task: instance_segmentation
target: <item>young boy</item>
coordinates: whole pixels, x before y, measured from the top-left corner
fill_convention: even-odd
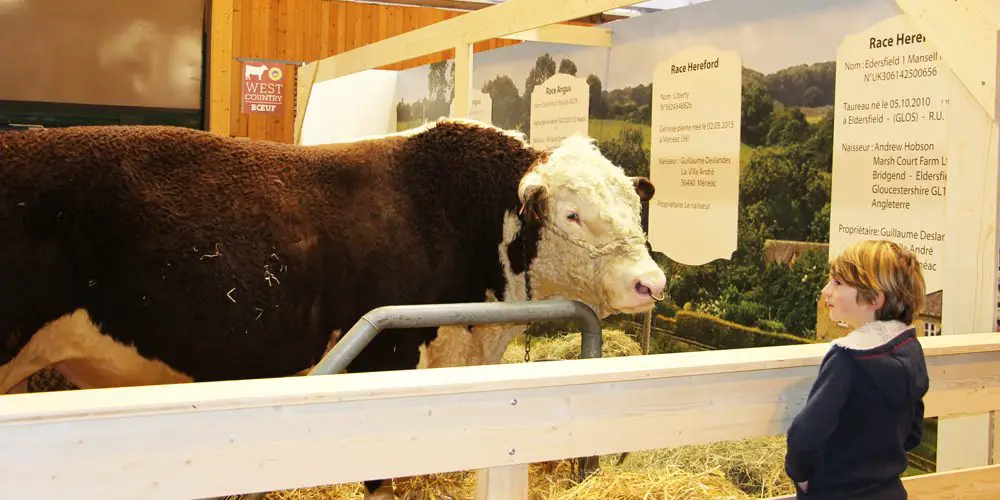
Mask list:
[[[854,330],[845,337],[834,340],[823,360],[805,407],[794,419],[787,433],[786,473],[796,484],[797,499],[907,499],[900,477],[908,464],[906,452],[919,445],[922,435],[924,400],[929,383],[924,356],[914,328],[910,325],[923,306],[925,287],[920,265],[912,252],[888,241],[862,241],[849,247],[831,263],[830,280],[821,293],[829,308],[831,320],[847,322]]]

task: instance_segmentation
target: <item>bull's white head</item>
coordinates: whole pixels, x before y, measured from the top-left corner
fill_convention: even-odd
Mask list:
[[[563,140],[547,159],[533,167],[520,181],[518,193],[522,206],[522,220],[541,225],[536,259],[529,270],[534,298],[560,297],[580,300],[590,305],[602,317],[616,313],[635,313],[649,310],[663,295],[666,282],[665,274],[649,255],[640,219],[640,198],[647,200],[653,196],[654,186],[646,178],[626,176],[623,170],[604,157],[589,138],[576,134]]]

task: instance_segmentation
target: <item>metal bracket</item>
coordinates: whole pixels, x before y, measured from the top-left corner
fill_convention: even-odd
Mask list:
[[[300,66],[307,64],[310,61],[292,60],[276,59],[262,58],[242,57],[238,57],[235,59],[239,62],[259,62],[275,64],[280,64]]]

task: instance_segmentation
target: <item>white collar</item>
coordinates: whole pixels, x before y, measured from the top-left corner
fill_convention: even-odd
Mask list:
[[[890,320],[888,321],[875,321],[867,323],[859,328],[852,331],[847,336],[835,339],[831,343],[847,349],[856,350],[867,350],[884,345],[909,328],[909,325],[897,320]]]

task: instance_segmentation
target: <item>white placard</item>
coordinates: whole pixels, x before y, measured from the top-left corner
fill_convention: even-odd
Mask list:
[[[849,244],[862,239],[884,239],[897,242],[914,251],[921,261],[928,293],[942,288],[942,270],[946,222],[947,142],[946,111],[949,99],[947,73],[935,49],[903,14],[875,24],[864,32],[845,38],[837,52],[836,92],[829,256],[836,256]]]
[[[492,124],[492,100],[490,95],[473,89],[470,94],[470,100],[469,119]],[[451,102],[449,114],[454,118],[454,101]]]
[[[729,259],[737,248],[742,83],[742,65],[738,54],[707,46],[698,46],[684,50],[657,65],[653,77],[651,160],[650,177],[657,190],[649,210],[649,238],[652,248],[677,262],[689,265],[700,265],[716,259]]]
[[[545,149],[550,149],[558,145],[565,138],[577,132],[589,134],[589,86],[585,80],[565,73],[557,73],[534,88],[531,95],[530,126],[530,142],[533,146]]]
[[[326,144],[349,141],[364,137],[386,134],[396,132],[397,72],[388,70],[366,70],[338,78],[317,83],[313,85],[302,125],[300,141],[302,145]]]

